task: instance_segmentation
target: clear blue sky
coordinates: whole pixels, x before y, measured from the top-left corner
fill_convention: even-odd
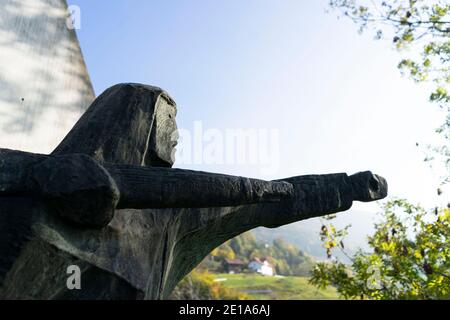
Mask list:
[[[434,187],[435,177],[423,162],[424,155],[414,144],[432,141],[434,128],[440,124],[441,117],[427,101],[429,91],[400,75],[396,67],[400,57],[387,42],[374,41],[371,34],[359,35],[354,24],[344,19],[338,20],[335,13],[326,13],[327,1],[228,0],[224,1],[199,0],[188,1],[111,0],[107,1],[69,0],[81,8],[82,27],[78,34],[91,77],[97,94],[113,84],[121,82],[140,82],[159,86],[167,90],[176,100],[179,110],[177,119],[180,127],[190,129],[197,119],[210,128],[271,128],[280,130],[280,170],[270,178],[278,178],[311,173],[354,172],[369,169],[386,177],[390,184],[391,195],[405,197],[431,205],[435,195]],[[193,165],[182,167],[250,176],[260,177],[259,171],[253,166],[207,165]],[[364,204],[355,207],[365,211],[376,212],[377,206]]]

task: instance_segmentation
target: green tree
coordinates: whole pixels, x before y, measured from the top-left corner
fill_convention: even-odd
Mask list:
[[[339,293],[346,298],[395,299],[450,299],[450,208],[435,208],[430,212],[405,200],[391,199],[383,205],[382,222],[375,225],[375,233],[369,239],[370,252],[358,251],[353,257],[349,257],[351,264],[347,265],[335,259],[330,262],[316,264],[310,282],[319,287],[333,285],[337,287]],[[430,95],[430,101],[437,103],[447,112],[445,122],[437,131],[447,140],[442,147],[430,147],[426,161],[434,160],[436,155],[442,156],[444,165],[448,172],[450,161],[450,154],[448,149],[449,129],[450,37],[450,5],[448,1],[430,0],[393,0],[387,1],[330,0],[330,6],[355,22],[361,31],[371,28],[375,31],[376,39],[390,37],[395,48],[409,56],[402,59],[398,66],[401,71],[417,82],[430,81],[435,84],[435,89]],[[333,259],[333,250],[340,250],[345,253],[344,241],[348,228],[339,231],[331,224],[324,223],[321,232],[321,237],[329,258]],[[442,178],[442,184],[448,184],[450,174]],[[437,194],[442,195],[440,187]]]
[[[383,208],[383,220],[376,227],[375,233],[369,237],[370,252],[359,251],[351,258],[352,262],[350,266],[338,261],[318,263],[313,270],[313,274],[310,282],[320,288],[325,288],[331,285],[335,286],[342,296],[349,299],[361,298],[380,299],[450,299],[450,210],[446,208],[431,213],[418,206],[411,205],[405,200],[394,199],[386,203]],[[328,248],[345,250],[341,238],[337,236],[335,230],[322,231],[326,238],[325,242]],[[323,230],[328,229],[325,225]]]

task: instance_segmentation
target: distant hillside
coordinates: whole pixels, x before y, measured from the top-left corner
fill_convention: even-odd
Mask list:
[[[326,252],[321,243],[319,234],[322,223],[319,219],[311,219],[275,229],[259,228],[241,235],[229,241],[217,248],[189,275],[179,284],[173,294],[171,299],[287,299],[291,300],[298,299],[338,299],[338,294],[334,288],[319,290],[308,283],[309,272],[317,259],[326,260]],[[352,224],[348,236],[345,241],[346,251],[350,253],[359,248],[366,248],[366,236],[372,233],[376,215],[353,210],[348,212],[339,214],[337,219],[333,220],[333,224],[339,228]],[[239,259],[246,264],[254,258],[269,258],[271,264],[275,266],[277,274],[286,277],[266,277],[252,273],[248,270],[240,274],[225,274],[224,259]],[[343,255],[339,255],[342,260],[346,261]]]
[[[214,250],[199,266],[197,270],[205,270],[215,273],[221,273],[226,272],[225,260],[240,260],[246,267],[253,259],[266,259],[275,269],[276,274],[287,276],[308,276],[312,267],[315,263],[314,259],[309,255],[300,250],[294,245],[288,243],[282,238],[275,238],[270,241],[261,241],[256,238],[252,232],[247,232],[227,242]]]

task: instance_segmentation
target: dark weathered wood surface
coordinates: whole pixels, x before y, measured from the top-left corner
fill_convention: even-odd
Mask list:
[[[293,196],[293,186],[289,183],[282,181],[276,182],[202,172],[178,169],[141,167],[126,165],[104,165],[115,179],[121,194],[121,199],[117,207],[122,209],[131,208],[137,209],[154,208],[201,208],[235,206],[271,201],[278,202]]]
[[[186,208],[200,208],[234,206],[271,201],[279,202],[284,199],[293,197],[294,191],[292,184],[282,181],[276,182],[187,170],[156,167],[147,167],[128,165],[100,164],[88,156],[81,154],[50,156],[0,149],[0,196],[23,196],[38,197],[58,214],[72,222],[91,227],[105,227],[110,223],[114,215],[115,209]]]

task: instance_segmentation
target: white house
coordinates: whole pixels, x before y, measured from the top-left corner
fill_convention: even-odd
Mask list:
[[[261,260],[257,258],[256,258],[251,262],[249,263],[248,268],[252,270],[265,276],[274,276],[275,272],[273,266],[265,259]]]

